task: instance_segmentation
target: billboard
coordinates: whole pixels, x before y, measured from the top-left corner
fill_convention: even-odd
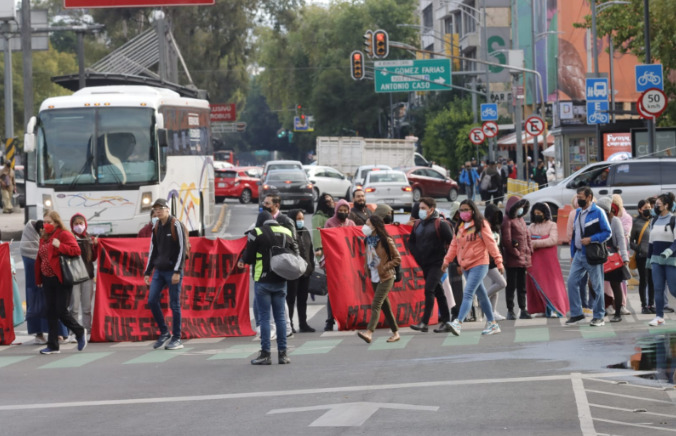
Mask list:
[[[624,160],[632,157],[632,151],[631,132],[618,132],[616,133],[607,133],[603,134],[603,154],[604,160],[609,161]]]

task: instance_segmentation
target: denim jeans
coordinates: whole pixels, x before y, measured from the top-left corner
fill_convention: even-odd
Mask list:
[[[172,339],[180,339],[181,335],[181,318],[180,291],[183,277],[182,273],[178,283],[174,285],[171,282],[174,271],[163,271],[155,270],[153,274],[150,286],[148,300],[148,304],[162,335],[168,332],[168,330],[160,303],[162,292],[165,286],[169,289],[170,306],[172,313]]]
[[[470,311],[473,303],[474,295],[476,294],[481,308],[489,323],[494,321],[492,305],[487,295],[486,289],[483,284],[483,280],[489,270],[489,265],[479,265],[463,272],[466,281],[465,286],[462,303],[458,315],[458,320],[463,321]]]
[[[668,286],[669,290],[674,297],[676,297],[676,266],[661,265],[654,263],[651,265],[652,269],[652,276],[655,293],[655,303],[656,315],[659,317],[664,317],[665,296],[666,290],[666,286]]]
[[[593,318],[602,319],[605,315],[603,280],[604,282],[603,264],[597,265],[591,265],[587,262],[586,255],[580,250],[576,251],[572,261],[568,280],[567,282],[568,296],[570,307],[570,316],[573,317],[583,315],[580,291],[580,287],[582,286],[580,277],[587,273],[591,282],[593,291],[595,293],[592,307],[593,311]]]
[[[286,281],[280,282],[255,282],[255,302],[259,316],[261,335],[261,350],[269,352],[271,348],[270,337],[270,317],[271,307],[276,327],[277,335],[277,345],[278,351],[285,351],[287,347],[286,340],[287,338],[285,314],[286,300]]]
[[[474,185],[472,184],[465,184],[464,186],[465,190],[465,194],[466,194],[468,199],[474,201],[475,196],[475,192]]]

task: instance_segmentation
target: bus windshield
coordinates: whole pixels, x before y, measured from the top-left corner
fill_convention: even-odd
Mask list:
[[[138,185],[158,182],[158,154],[154,132],[154,110],[150,108],[88,107],[86,108],[47,110],[40,113],[37,133],[38,171],[38,184],[43,186],[92,188],[101,185]]]

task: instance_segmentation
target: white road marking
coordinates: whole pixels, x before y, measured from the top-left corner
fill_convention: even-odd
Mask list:
[[[672,418],[676,418],[676,415],[658,413],[645,411],[646,412],[635,412],[635,409],[629,409],[625,408],[608,406],[604,405],[590,403],[590,406],[593,407],[607,409],[612,410],[616,410],[631,413],[641,413],[641,415],[650,415],[666,417]]]
[[[625,426],[629,426],[663,431],[672,432],[676,433],[676,429],[661,427],[652,426],[648,425],[631,423],[619,421],[604,419],[598,418],[593,419],[597,421],[620,425]]]
[[[621,394],[607,392],[603,391],[595,390],[589,390],[588,388],[587,392],[602,394],[606,395],[632,399],[662,403],[668,404],[672,404],[672,402],[670,401],[659,400],[655,399],[636,396]]]
[[[582,433],[585,436],[593,436],[597,434],[595,430],[590,408],[583,383],[583,374],[579,373],[572,373],[570,377],[572,384],[573,391],[578,412],[578,416]]]

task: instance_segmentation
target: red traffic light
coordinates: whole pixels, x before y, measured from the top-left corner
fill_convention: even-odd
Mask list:
[[[353,55],[353,59],[356,61],[360,61],[361,59],[361,55],[360,53],[356,53]]]
[[[351,68],[351,75],[354,80],[362,80],[364,77],[364,72],[363,53],[357,50],[352,52],[350,56]]]
[[[379,32],[374,36],[376,36],[376,40],[379,42],[381,42],[385,40],[385,36],[384,33],[380,32]]]
[[[374,53],[374,57],[378,59],[382,59],[387,57],[389,53],[389,38],[387,32],[384,30],[376,30],[374,33],[374,47],[373,49]]]

